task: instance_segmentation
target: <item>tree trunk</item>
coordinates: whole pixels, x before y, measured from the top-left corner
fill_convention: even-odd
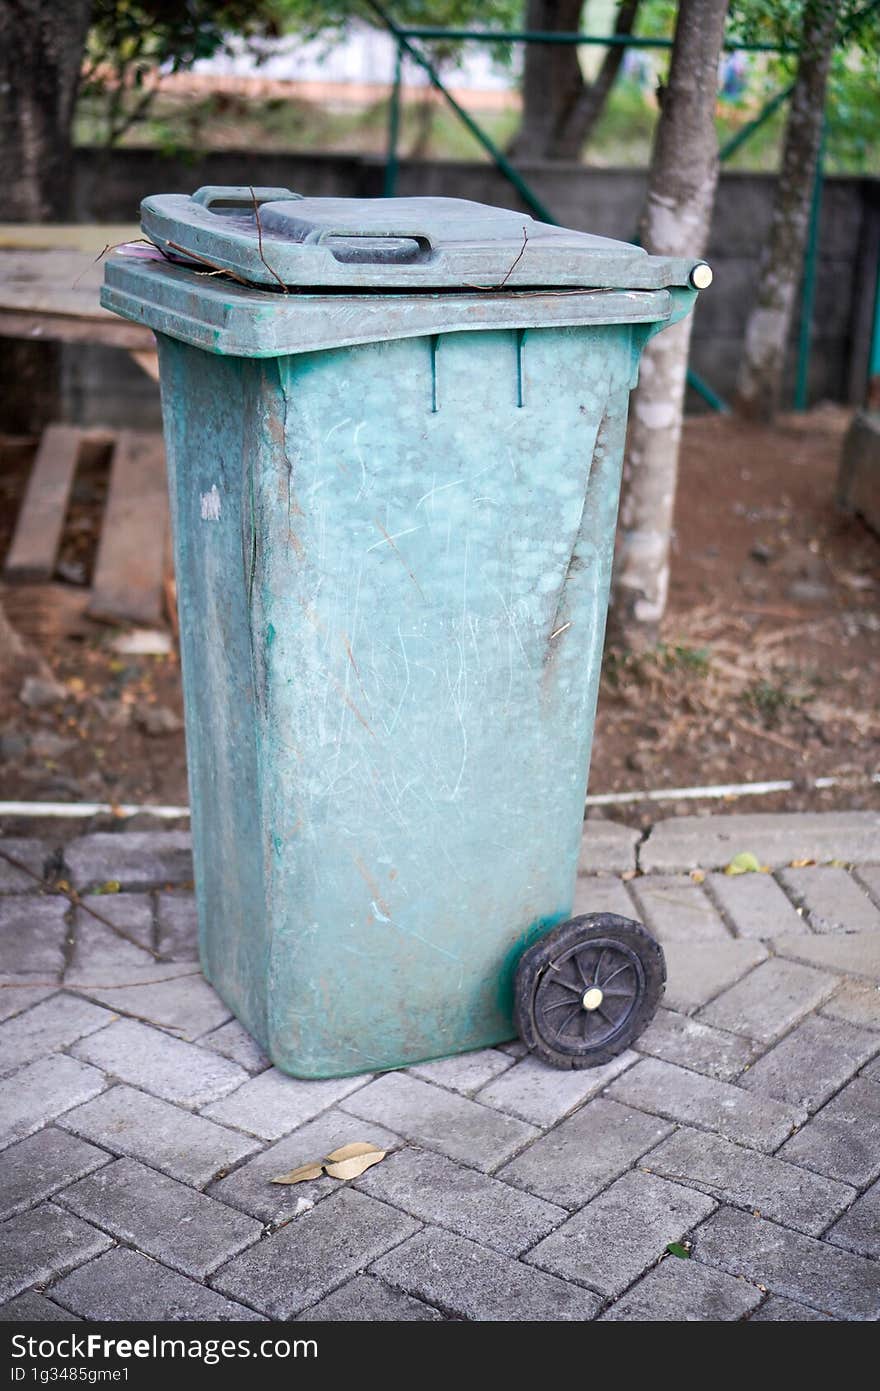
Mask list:
[[[668,593],[669,561],[686,372],[692,319],[690,315],[649,342],[642,356],[639,387],[634,395],[625,462],[618,552],[614,578],[613,637],[635,651],[656,644]],[[654,141],[648,191],[640,227],[640,243],[653,255],[700,257],[706,246],[718,174],[718,149],[713,120],[717,93],[717,70],[728,0],[682,0],[679,7],[670,70]]]
[[[0,0],[0,183],[3,187],[4,221],[61,221],[68,216],[71,172],[71,126],[91,8],[91,0]]]
[[[834,44],[838,7],[833,0],[809,0],[805,3],[798,70],[790,104],[769,239],[762,264],[756,300],[748,318],[736,395],[737,410],[750,418],[771,421],[781,402],[784,368],[796,293],[802,272],[812,197],[821,141],[826,87]]]
[[[26,222],[62,221],[69,217],[72,163],[71,127],[91,8],[91,0],[0,0],[0,186],[3,190],[3,221]],[[56,344],[36,344],[0,339],[0,399],[3,403],[2,424],[7,431],[28,433],[39,428],[57,414],[60,354]]]
[[[547,158],[578,160],[603,112],[623,61],[626,49],[621,45],[615,45],[606,49],[603,61],[592,84],[581,83],[580,92],[570,92],[568,101],[562,103],[557,120],[553,150]],[[641,0],[622,0],[618,9],[613,33],[618,36],[631,34]]]
[[[584,82],[576,45],[556,45],[532,43],[526,45],[522,90],[523,109],[521,125],[509,148],[513,158],[576,160],[603,110],[624,57],[624,47],[616,46],[607,49],[597,77],[591,85]],[[529,31],[578,32],[583,0],[528,0],[525,25]],[[632,31],[640,0],[622,0],[616,19],[614,34],[627,34]]]

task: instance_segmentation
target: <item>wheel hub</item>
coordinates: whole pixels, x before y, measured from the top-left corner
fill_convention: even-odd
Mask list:
[[[604,1047],[624,1029],[644,987],[644,972],[637,953],[627,945],[611,938],[591,938],[568,949],[550,961],[537,986],[534,1003],[535,1022],[545,1040],[562,1053],[580,1054]]]

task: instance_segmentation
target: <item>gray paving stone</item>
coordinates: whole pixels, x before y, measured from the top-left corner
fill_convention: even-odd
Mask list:
[[[26,978],[0,973],[0,1022],[13,1017],[43,1000],[47,999],[57,992],[59,986],[54,984],[45,986],[25,984]]]
[[[841,1019],[861,1027],[880,1030],[880,986],[873,982],[857,980],[844,980],[833,996],[823,1005],[821,1011],[822,1015]]]
[[[632,881],[631,888],[643,921],[662,944],[672,941],[683,943],[729,941],[730,933],[702,887],[686,876],[668,876],[658,875],[642,877]]]
[[[499,1049],[492,1048],[474,1051],[418,1065],[406,1070],[411,1075],[461,1093],[463,1095],[471,1095],[512,1066],[514,1058]]]
[[[442,1156],[409,1148],[394,1154],[368,1171],[358,1182],[358,1188],[401,1209],[424,1222],[441,1226],[512,1256],[519,1255],[559,1225],[568,1215],[565,1210]]]
[[[64,965],[64,948],[68,930],[64,919],[70,905],[67,899],[59,895],[11,895],[0,899],[0,969],[8,975],[34,975],[42,981],[59,979]]]
[[[105,1163],[111,1158],[102,1150],[50,1125],[0,1153],[0,1221],[34,1206]]]
[[[785,934],[805,933],[808,928],[772,875],[763,873],[751,873],[735,876],[728,876],[722,873],[711,873],[706,880],[707,888],[740,938],[766,939]]]
[[[829,934],[824,936],[786,937],[776,939],[774,946],[777,955],[808,963],[829,973],[849,974],[868,978],[876,982],[880,980],[880,933],[872,931],[863,933]]]
[[[342,1109],[365,1119],[373,1120],[408,1139],[480,1169],[492,1170],[539,1133],[535,1128],[517,1119],[402,1073],[386,1073],[344,1100]]]
[[[300,1315],[298,1321],[361,1321],[365,1322],[404,1321],[443,1321],[443,1314],[425,1303],[388,1286],[374,1276],[364,1275],[356,1277]]]
[[[0,1279],[0,1301],[8,1300],[33,1284],[46,1282],[81,1262],[88,1260],[111,1245],[110,1237],[51,1203],[45,1204],[7,1220],[0,1228],[0,1243],[4,1253]]]
[[[345,1188],[227,1264],[213,1279],[215,1287],[277,1319],[289,1319],[359,1272],[378,1257],[413,1233],[418,1226],[410,1217],[351,1188]]]
[[[176,961],[198,961],[198,921],[195,894],[188,892],[167,893],[163,892],[158,895],[157,903],[159,930],[159,948],[163,956]]]
[[[579,1208],[671,1132],[672,1127],[668,1122],[604,1098],[595,1099],[530,1146],[498,1172],[498,1177],[569,1209]]]
[[[147,894],[87,895],[82,902],[134,940],[127,940],[83,908],[77,908],[74,917],[74,940],[71,958],[65,977],[67,983],[125,983],[130,977],[131,968],[152,967],[155,961],[147,949],[152,945],[153,927],[153,904]]]
[[[845,1087],[795,1135],[780,1150],[779,1157],[862,1188],[880,1175],[880,1085],[864,1078],[856,1078]]]
[[[848,1080],[870,1058],[880,1050],[880,1036],[841,1021],[810,1015],[754,1064],[741,1078],[740,1085],[753,1091],[814,1110],[821,1105]]]
[[[51,843],[35,838],[1,837],[0,842],[0,893],[32,893],[38,886],[33,876],[44,879],[48,861],[52,858],[53,850]],[[7,859],[7,855],[20,862],[26,869],[19,869]]]
[[[846,811],[830,813],[761,813],[731,816],[721,814],[709,816],[674,817],[656,823],[639,850],[639,864],[643,871],[687,872],[694,868],[723,869],[738,852],[753,851],[762,863],[777,869],[789,865],[793,860],[810,858],[821,862],[836,859],[867,864],[880,862],[880,814],[870,811]]]
[[[751,1317],[749,1321],[782,1321],[789,1322],[812,1321],[835,1321],[831,1316],[798,1303],[775,1295],[770,1295],[762,1306]]]
[[[826,1234],[826,1240],[858,1254],[880,1260],[880,1180],[866,1191]]]
[[[78,931],[93,925],[104,928],[104,920],[135,939],[135,944],[147,950],[154,946],[154,911],[153,896],[147,892],[86,893],[81,896],[81,906],[76,910],[75,921]],[[105,927],[112,940],[124,943],[124,938]]]
[[[765,1043],[771,1043],[833,994],[837,981],[827,973],[786,960],[772,959],[763,963],[745,979],[738,982],[702,1009],[699,1016],[701,1021]]]
[[[880,1317],[880,1266],[863,1258],[732,1208],[721,1208],[699,1231],[694,1252],[701,1261],[736,1275],[742,1275],[774,1293],[846,1319],[868,1320]]]
[[[263,1150],[210,1187],[211,1195],[268,1223],[278,1225],[300,1215],[339,1189],[339,1181],[326,1177],[292,1186],[272,1184],[272,1179],[306,1163],[318,1161],[336,1149],[351,1142],[366,1142],[388,1151],[398,1148],[402,1142],[399,1137],[374,1123],[356,1119],[335,1108],[331,1108],[290,1135]]]
[[[664,948],[667,967],[665,1002],[669,1008],[687,1014],[696,1010],[744,976],[753,968],[769,956],[766,947],[757,941],[731,939],[709,943],[668,942]]]
[[[868,892],[876,904],[880,907],[880,865],[855,865],[852,871],[856,879]]]
[[[59,992],[30,1010],[0,1024],[0,1075],[8,1073],[25,1064],[69,1046],[84,1036],[107,1027],[114,1018],[112,1013],[83,999]]]
[[[137,890],[170,884],[179,885],[191,883],[193,876],[190,833],[183,831],[128,832],[95,832],[73,840],[64,847],[64,858],[71,880],[79,890],[116,880],[126,890]]]
[[[576,881],[572,909],[572,916],[590,913],[613,913],[630,919],[637,918],[637,909],[625,886],[619,879],[606,875],[580,875]]]
[[[866,931],[880,930],[880,912],[863,889],[842,867],[818,867],[792,868],[781,870],[778,878],[797,906],[801,907],[812,930],[818,933]]]
[[[759,1290],[744,1280],[700,1264],[692,1260],[667,1256],[601,1316],[604,1321],[739,1321],[760,1303],[762,1296]]]
[[[105,1087],[105,1077],[99,1070],[63,1055],[55,1055],[38,1060],[17,1072],[14,1086],[8,1084],[0,1088],[0,1150],[17,1139],[23,1138],[63,1113],[96,1096]]]
[[[713,1212],[717,1204],[705,1195],[640,1171],[624,1175],[533,1249],[524,1260],[565,1279],[588,1286],[607,1296],[618,1295],[660,1257],[669,1243],[680,1241],[694,1226]]]
[[[776,1149],[805,1117],[805,1110],[771,1099],[748,1094],[736,1086],[651,1058],[642,1061],[611,1085],[607,1094],[610,1098],[640,1109],[658,1114],[679,1122],[709,1129],[753,1148],[768,1151]]]
[[[394,1286],[434,1304],[451,1317],[471,1321],[582,1321],[594,1318],[602,1303],[593,1292],[578,1288],[461,1237],[433,1227],[422,1231],[373,1264],[373,1271]]]
[[[0,1307],[0,1322],[80,1322],[78,1318],[35,1291],[28,1291]]]
[[[666,1178],[691,1186],[733,1206],[740,1206],[810,1235],[820,1235],[836,1215],[846,1210],[856,1193],[852,1187],[810,1172],[779,1159],[734,1144],[717,1136],[682,1127],[643,1160],[643,1167]]]
[[[853,1299],[854,1267],[834,1264],[840,1259],[876,1268],[880,1196],[880,836],[874,864],[789,871],[791,889],[826,894],[829,932],[813,933],[770,875],[709,876],[702,887],[667,870],[625,883],[603,871],[578,878],[574,912],[612,912],[653,921],[670,963],[667,1004],[632,1053],[603,1069],[559,1074],[536,1063],[518,1041],[381,1076],[326,1083],[299,1082],[279,1074],[194,968],[193,894],[164,888],[176,878],[122,879],[134,892],[90,896],[90,903],[136,938],[133,945],[78,909],[72,927],[67,899],[0,888],[0,943],[8,904],[48,906],[52,932],[26,927],[7,935],[26,962],[53,959],[0,992],[0,1068],[18,1069],[0,1093],[0,1219],[61,1209],[141,1251],[106,1252],[58,1283],[97,1272],[82,1298],[113,1317],[165,1317],[169,1302],[183,1319],[212,1316],[192,1303],[193,1290],[221,1300],[229,1317],[254,1318],[291,1298],[304,1321],[591,1318],[599,1312],[609,1276],[595,1274],[607,1260],[618,1290],[637,1280],[603,1316],[610,1320],[807,1321],[871,1316],[841,1305]],[[806,1244],[816,1271],[826,1250],[840,1286],[833,1307],[700,1255],[701,1228],[692,1262],[644,1254],[631,1230],[651,1221],[651,1203],[626,1202],[627,1186],[639,1194],[682,1191],[688,1204],[723,1204],[763,1216],[763,1226]],[[271,1178],[351,1140],[369,1140],[392,1152],[350,1186],[327,1178],[287,1188]],[[576,1289],[534,1263],[535,1253],[555,1243],[576,1269],[580,1230],[599,1253]],[[161,846],[132,844],[128,834],[105,837],[117,858],[95,882],[140,872]],[[50,1277],[30,1275],[0,1313],[33,1300],[33,1318],[68,1318],[66,1299],[28,1289]],[[752,818],[729,817],[730,855],[751,848],[769,861],[764,845],[743,845]],[[617,1199],[628,1226],[603,1240],[602,1211]],[[220,1283],[239,1267],[261,1293],[259,1302]],[[163,930],[166,950],[189,960],[156,962],[147,949]],[[53,985],[68,935],[65,993]],[[681,913],[699,903],[699,926],[684,932]],[[197,1283],[206,1273],[236,1304]],[[792,1135],[807,1106],[823,1108]],[[38,841],[32,851],[43,862],[52,846]],[[862,917],[840,911],[846,893]],[[229,1104],[238,1110],[219,1124],[216,1112]],[[616,1268],[639,1258],[635,1277]],[[34,1229],[37,1262],[46,1244]],[[639,833],[625,832],[624,855]]]
[[[194,1278],[203,1279],[218,1266],[261,1238],[262,1223],[131,1159],[122,1158],[83,1179],[66,1190],[58,1201],[66,1208],[168,1266]]]
[[[218,1029],[202,1036],[199,1041],[201,1046],[210,1048],[242,1067],[251,1075],[255,1075],[268,1069],[271,1065],[269,1058],[265,1055],[259,1045],[238,1020],[232,1019]]]
[[[642,836],[640,829],[606,819],[591,816],[584,823],[578,866],[578,875],[591,875],[601,871],[617,874],[636,869],[636,848]]]
[[[0,1153],[0,1221],[34,1205],[108,1162],[109,1156],[103,1151],[62,1130],[48,1126]]]
[[[244,1135],[127,1086],[120,1085],[64,1116],[63,1127],[104,1146],[115,1153],[140,1159],[149,1165],[194,1186],[203,1186],[225,1168],[254,1151],[258,1144]]]
[[[555,1070],[533,1057],[524,1057],[511,1069],[482,1089],[476,1096],[477,1101],[514,1115],[539,1127],[545,1129],[600,1092],[617,1076],[637,1061],[638,1055],[631,1050],[627,1050],[601,1067],[578,1070]]]
[[[730,1081],[739,1075],[757,1056],[757,1045],[745,1038],[715,1029],[692,1018],[667,1009],[660,1009],[648,1028],[637,1040],[637,1051],[662,1058],[666,1061],[688,1067],[723,1081]]]
[[[179,1039],[133,1019],[123,1019],[80,1041],[72,1050],[74,1055],[101,1068],[112,1076],[167,1100],[198,1108],[225,1095],[249,1079],[244,1069],[213,1051]]]
[[[184,963],[153,963],[149,966],[126,972],[127,987],[107,981],[104,989],[101,982],[75,984],[76,991],[122,1014],[128,1014],[174,1032],[191,1042],[229,1021],[231,1012],[204,979],[195,965]]]
[[[132,1250],[116,1248],[74,1271],[50,1288],[51,1297],[88,1321],[177,1321],[216,1320],[224,1322],[262,1321],[253,1311],[223,1297],[212,1290]]]
[[[297,1079],[272,1068],[248,1080],[232,1094],[205,1109],[204,1114],[224,1123],[233,1125],[265,1139],[276,1139],[291,1132],[364,1084],[365,1077],[351,1077],[316,1081]]]

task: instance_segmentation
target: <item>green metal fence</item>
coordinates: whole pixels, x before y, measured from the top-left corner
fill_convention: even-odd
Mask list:
[[[613,34],[600,36],[587,34],[537,31],[495,31],[398,25],[377,0],[367,1],[396,41],[396,57],[389,105],[388,136],[383,192],[386,197],[393,196],[398,179],[403,60],[407,56],[424,70],[429,80],[535,216],[545,222],[558,225],[554,216],[489,135],[449,91],[429,57],[417,46],[417,41],[442,39],[458,41],[555,44],[634,48],[672,49],[672,39]],[[815,177],[801,291],[801,314],[796,367],[795,408],[800,411],[807,408],[810,351],[817,268],[825,143],[824,130]],[[793,83],[770,98],[758,114],[719,149],[720,161],[727,161],[782,107],[793,91]],[[713,410],[726,412],[729,408],[725,401],[692,370],[688,371],[688,383]],[[728,50],[787,53],[797,50],[770,44],[729,42],[723,45]],[[880,2],[872,0],[861,13],[851,18],[845,37],[849,37]],[[875,345],[880,344],[880,309],[875,320]]]

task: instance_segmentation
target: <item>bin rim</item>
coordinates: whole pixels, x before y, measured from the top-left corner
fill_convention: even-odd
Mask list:
[[[106,261],[101,306],[163,334],[217,355],[250,358],[280,357],[362,344],[455,332],[625,325],[662,327],[682,316],[696,297],[695,290],[678,288],[645,290],[597,289],[441,293],[379,293],[299,292],[282,296],[265,289],[252,288],[181,265],[109,255]]]

